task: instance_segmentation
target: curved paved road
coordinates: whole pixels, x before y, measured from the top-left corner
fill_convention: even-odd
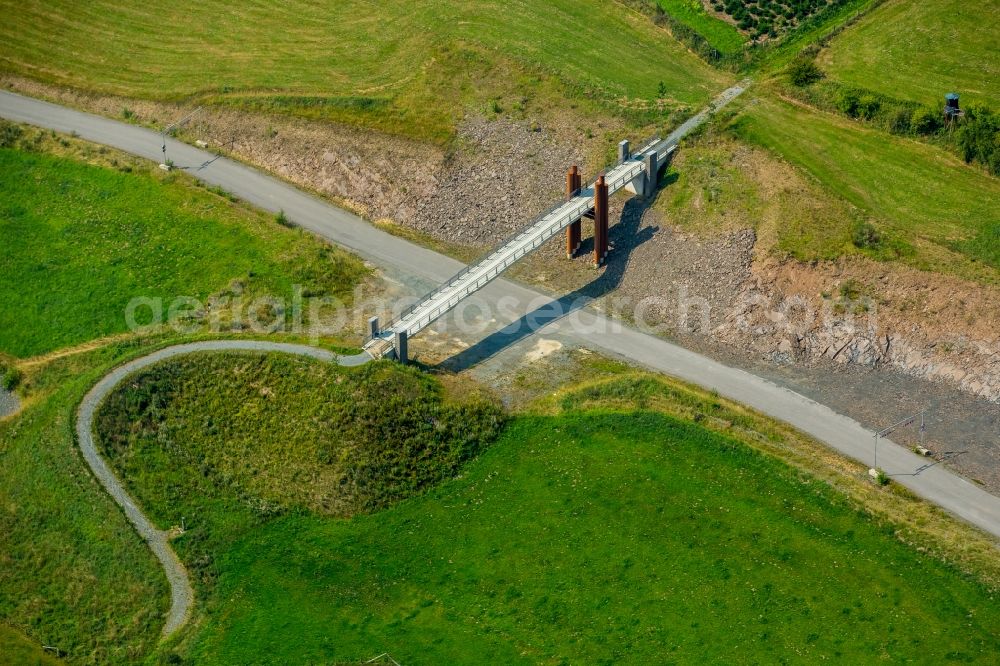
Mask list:
[[[167,347],[121,365],[102,378],[84,397],[78,409],[76,431],[81,452],[97,479],[121,508],[163,566],[170,585],[171,603],[163,629],[163,637],[171,635],[186,623],[193,601],[193,590],[186,570],[170,546],[167,532],[159,529],[147,518],[99,453],[93,435],[93,422],[96,411],[106,396],[126,378],[137,371],[164,360],[181,355],[199,352],[240,351],[278,352],[310,357],[321,361],[336,362],[346,366],[357,366],[372,359],[366,354],[342,357],[327,350],[302,345],[246,340],[218,340],[197,342]]]
[[[656,337],[625,326],[589,309],[582,309],[563,319],[555,319],[541,330],[547,333],[560,330],[569,341],[640,363],[646,367],[690,381],[792,425],[842,453],[871,466],[874,434],[858,423],[792,391],[744,371],[727,366]],[[355,252],[380,266],[389,276],[412,286],[419,293],[428,291],[461,270],[462,263],[388,234],[350,213],[247,166],[170,139],[167,148],[176,165],[187,168],[192,175],[231,192],[250,203],[273,212],[281,210],[297,224]],[[927,460],[888,440],[880,440],[879,465],[905,487],[996,536],[1000,536],[1000,499],[939,465],[927,465]],[[76,132],[83,138],[158,161],[160,157],[160,135],[156,132],[7,92],[0,92],[0,116],[65,133]],[[507,280],[497,280],[479,293],[491,306],[505,299],[493,326],[501,328],[525,315],[558,304],[553,298]]]

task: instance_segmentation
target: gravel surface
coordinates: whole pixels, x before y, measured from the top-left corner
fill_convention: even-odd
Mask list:
[[[419,200],[412,215],[400,219],[403,223],[444,240],[470,246],[492,246],[510,237],[565,193],[565,172],[574,164],[584,168],[585,156],[580,144],[557,140],[547,131],[533,129],[529,123],[500,118],[493,120],[473,116],[459,126],[459,137],[466,148],[451,156],[437,175],[437,186]]]
[[[89,391],[80,404],[76,425],[77,438],[84,458],[98,480],[124,512],[139,534],[147,543],[163,567],[171,588],[171,604],[163,629],[163,636],[168,636],[180,629],[189,619],[194,593],[186,570],[169,544],[169,533],[159,529],[149,520],[99,453],[93,435],[94,415],[105,397],[127,377],[139,370],[164,360],[181,355],[198,352],[242,351],[290,353],[348,366],[359,365],[371,359],[365,353],[344,358],[326,350],[300,345],[262,341],[221,340],[190,343],[162,349],[118,367],[105,376]]]
[[[20,403],[16,394],[0,389],[0,418],[14,413],[19,409]]]

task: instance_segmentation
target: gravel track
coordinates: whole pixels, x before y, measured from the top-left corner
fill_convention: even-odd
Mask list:
[[[340,356],[330,351],[304,345],[248,340],[220,340],[196,342],[167,347],[119,366],[103,377],[86,395],[79,406],[76,423],[77,438],[84,458],[98,480],[123,511],[138,533],[146,542],[163,567],[171,588],[171,603],[162,632],[164,639],[179,630],[188,620],[195,596],[187,571],[169,544],[168,532],[157,528],[145,515],[100,454],[93,433],[94,415],[105,397],[130,375],[153,364],[181,355],[200,352],[244,351],[261,352],[277,352],[309,357],[346,366],[358,366],[372,359],[366,354]]]

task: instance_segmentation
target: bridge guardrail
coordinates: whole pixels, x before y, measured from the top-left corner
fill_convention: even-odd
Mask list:
[[[577,196],[585,188],[581,188],[573,193],[570,198],[556,203],[551,206],[543,212],[535,216],[532,220],[513,236],[506,239],[497,245],[484,257],[466,266],[461,270],[419,301],[402,312],[383,327],[384,331],[390,329],[416,310],[433,300],[434,296],[452,287],[473,270],[495,258],[503,249],[513,244],[523,237],[529,235],[536,226],[546,218],[564,206],[573,197]]]
[[[512,264],[536,249],[567,225],[578,219],[593,205],[582,202],[555,220],[542,224],[558,210],[565,207],[587,189],[593,190],[596,180],[585,188],[581,188],[564,200],[558,202],[536,216],[516,234],[500,243],[484,257],[465,267],[429,294],[402,312],[383,327],[383,331],[392,330],[418,310],[429,305],[444,292],[459,287],[466,276],[497,258],[509,248],[515,247],[513,252],[471,284],[462,286],[455,295],[405,327],[408,334],[414,329],[418,331],[452,308],[465,297],[494,279]],[[613,176],[613,180],[607,182],[610,191],[614,192],[636,177],[644,167],[640,157],[653,149],[659,140],[658,134],[641,142],[639,150],[628,158],[619,161],[609,171],[618,171],[622,165],[632,161],[633,167]],[[520,245],[522,240],[536,233],[530,244]]]

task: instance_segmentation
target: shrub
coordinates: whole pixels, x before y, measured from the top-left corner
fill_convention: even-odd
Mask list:
[[[864,286],[857,280],[851,277],[840,286],[840,294],[843,299],[853,301],[858,299],[863,294]]]
[[[978,161],[992,170],[1000,161],[997,156],[1000,151],[1000,119],[988,108],[980,106],[973,106],[966,110],[966,115],[956,135],[957,144],[966,162]]]
[[[911,118],[910,123],[912,131],[922,135],[927,135],[935,133],[942,127],[941,114],[937,111],[928,107],[920,107],[913,112]]]
[[[901,135],[908,134],[911,132],[912,112],[909,108],[903,107],[895,110],[891,115],[888,122],[888,128],[891,133]]]
[[[856,90],[850,89],[845,89],[840,92],[836,104],[838,110],[847,115],[853,117],[857,117],[858,113],[859,100],[860,96]]]
[[[9,392],[15,390],[20,384],[23,378],[23,374],[18,368],[7,368],[2,374],[2,385],[4,389]]]
[[[858,100],[856,110],[857,116],[865,120],[871,120],[875,118],[881,106],[881,102],[875,95],[869,94],[864,94]]]
[[[823,78],[824,74],[812,60],[800,59],[796,59],[790,66],[788,72],[789,79],[792,84],[798,87],[803,87],[811,84]]]
[[[857,221],[852,230],[852,241],[855,246],[861,249],[876,249],[881,245],[882,241],[881,236],[878,231],[871,223],[864,221]]]
[[[12,123],[0,120],[0,147],[5,148],[13,148],[24,133],[21,127]]]
[[[294,226],[288,218],[282,209],[276,214],[275,220],[279,225],[290,228]]]

